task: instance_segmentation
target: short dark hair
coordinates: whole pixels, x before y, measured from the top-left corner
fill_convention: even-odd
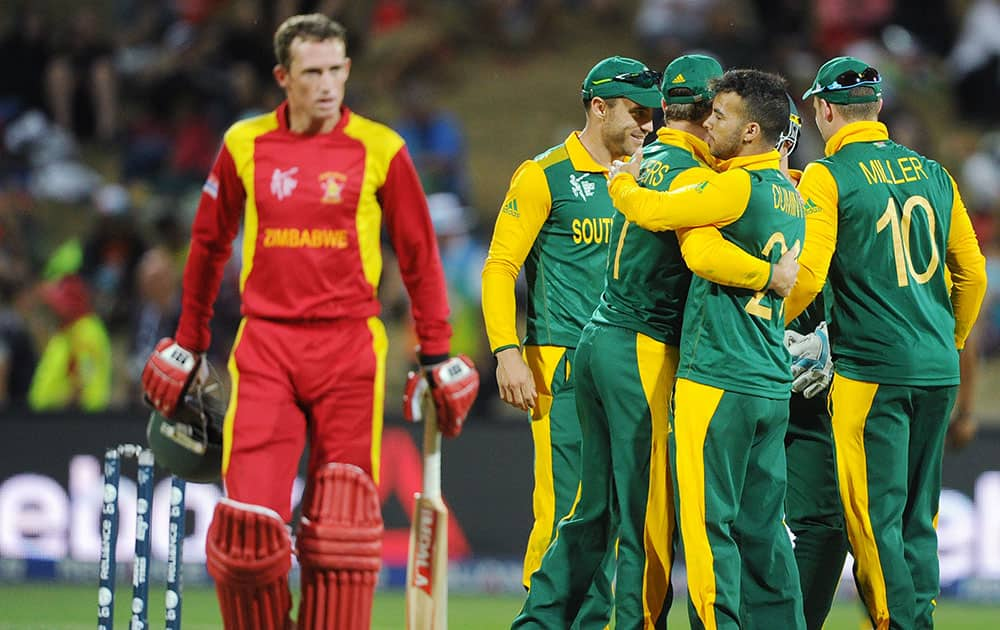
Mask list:
[[[877,120],[879,109],[879,101],[877,101],[848,104],[830,104],[837,109],[846,121],[851,122],[866,120]],[[875,93],[874,88],[870,86],[856,86],[850,90],[850,96],[854,97],[871,96]]]
[[[774,146],[781,133],[787,128],[790,112],[787,97],[787,81],[779,75],[754,69],[736,69],[725,72],[722,76],[712,81],[710,85],[717,95],[724,92],[735,93],[743,99],[744,111],[747,120],[759,123],[764,141],[769,145]]]
[[[346,45],[346,29],[339,23],[322,14],[320,13],[294,15],[285,20],[276,30],[273,43],[275,55],[278,64],[289,69],[291,58],[290,48],[292,43],[297,37],[307,40],[320,42],[332,39],[340,39]]]

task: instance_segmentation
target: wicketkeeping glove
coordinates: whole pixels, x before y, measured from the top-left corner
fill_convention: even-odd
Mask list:
[[[464,354],[425,368],[418,372],[410,372],[403,396],[403,410],[404,418],[409,421],[420,421],[422,416],[420,407],[423,397],[428,389],[434,402],[439,430],[445,437],[455,437],[460,434],[469,411],[474,403],[479,387],[479,376],[471,359]]]
[[[179,402],[198,374],[200,365],[207,368],[207,365],[200,356],[182,347],[173,338],[164,338],[159,341],[144,368],[141,379],[145,395],[150,404],[166,417],[172,417]]]
[[[793,380],[792,391],[802,393],[805,398],[811,398],[827,388],[832,378],[833,366],[826,323],[822,321],[814,332],[804,336],[791,330],[785,332],[784,343],[792,357],[791,371]]]

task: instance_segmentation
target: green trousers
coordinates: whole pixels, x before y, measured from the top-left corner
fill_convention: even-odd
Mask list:
[[[825,395],[808,399],[793,393],[789,406],[789,425],[784,439],[787,468],[787,488],[785,502],[785,522],[794,535],[794,553],[800,579],[806,625],[808,630],[820,630],[830,610],[840,579],[848,548],[841,502],[838,490],[830,418]]]
[[[539,568],[543,555],[554,537],[558,522],[570,512],[577,498],[580,481],[581,428],[577,414],[574,381],[571,377],[574,349],[554,346],[526,346],[524,350],[525,359],[534,376],[538,399],[531,416],[531,428],[534,446],[534,488],[532,498],[534,521],[526,549],[523,568],[523,585],[530,591],[532,574]],[[572,623],[571,628],[603,628],[609,623],[613,601],[612,583],[615,569],[615,547],[613,539],[609,545],[601,569],[597,571]]]
[[[790,540],[782,520],[786,482],[786,467],[783,440],[787,429],[788,401],[765,398],[727,391],[681,378],[674,387],[670,441],[678,519],[688,573],[691,628],[725,629],[798,630],[805,627],[796,565]]]
[[[939,589],[939,571],[935,525],[939,507],[944,439],[958,386],[925,387],[888,385],[857,381],[835,373],[831,389],[832,422],[839,483],[849,541],[855,558],[855,581],[875,628],[916,630],[933,628],[933,613]]]
[[[540,569],[531,576],[531,588],[523,608],[513,624],[514,628],[569,629],[597,572],[601,571],[609,545],[618,537],[615,618],[617,630],[665,628],[670,599],[669,575],[673,554],[674,527],[667,457],[667,401],[677,362],[677,349],[635,332],[618,327],[592,323],[585,327],[576,351],[573,376],[582,434],[580,497],[572,513],[559,524],[555,538],[544,555]]]

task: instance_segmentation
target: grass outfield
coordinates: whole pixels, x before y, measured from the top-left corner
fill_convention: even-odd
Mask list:
[[[33,584],[0,584],[0,630],[76,630],[91,629],[96,626],[96,586]],[[490,630],[508,628],[522,601],[521,597],[509,595],[475,595],[453,594],[449,601],[449,625],[452,630]],[[1000,607],[968,604],[944,600],[936,614],[936,626],[944,630],[996,629],[1000,615]],[[184,630],[215,630],[222,627],[213,591],[203,588],[187,588],[184,595],[182,619]],[[401,592],[386,592],[377,594],[373,616],[372,630],[398,630],[403,628],[404,599]],[[855,603],[840,603],[835,608],[825,626],[825,630],[857,630],[862,627],[860,611]],[[117,627],[127,629],[130,588],[124,585],[119,588],[115,614]],[[163,589],[151,588],[150,627],[163,628]],[[671,630],[689,629],[685,608],[679,603],[672,608],[669,620]]]

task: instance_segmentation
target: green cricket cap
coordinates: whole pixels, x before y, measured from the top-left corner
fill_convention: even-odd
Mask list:
[[[689,54],[677,58],[670,63],[664,71],[660,90],[663,100],[668,104],[690,104],[713,99],[716,93],[709,87],[710,81],[722,76],[723,70],[719,62],[714,58],[700,54]],[[682,95],[670,95],[670,91],[676,88],[687,88]]]
[[[604,59],[596,64],[588,73],[582,84],[582,100],[587,101],[594,97],[609,98],[623,97],[631,100],[644,107],[659,108],[661,103],[661,96],[657,87],[660,80],[660,73],[649,69],[645,64],[634,59],[617,56]]]
[[[881,78],[877,70],[858,58],[847,56],[841,56],[829,60],[821,66],[811,87],[803,95],[803,100],[816,96],[834,104],[851,104],[877,101],[881,96]],[[859,86],[865,86],[873,88],[873,94],[851,95],[852,89]]]

